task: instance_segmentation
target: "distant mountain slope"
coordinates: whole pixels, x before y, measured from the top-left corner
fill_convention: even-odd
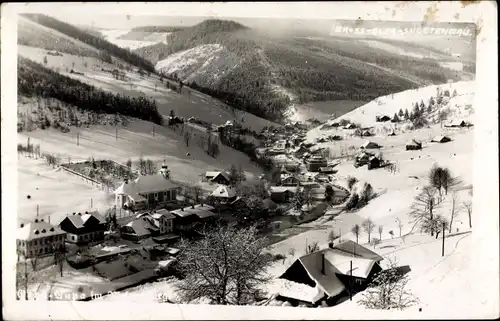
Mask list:
[[[56,72],[28,59],[22,57],[18,57],[18,95],[31,96],[35,96],[55,98],[63,102],[80,108],[84,110],[91,110],[99,113],[120,114],[154,122],[158,124],[162,124],[164,118],[159,114],[155,101],[142,97],[133,98],[113,94],[81,82],[75,79],[64,76]]]
[[[435,123],[439,122],[439,113],[445,110],[447,117],[447,121],[459,119],[473,122],[474,114],[475,81],[459,81],[461,82],[433,85],[413,90],[408,90],[391,95],[380,97],[354,110],[334,119],[329,120],[327,124],[344,120],[356,123],[363,127],[387,127],[402,127],[404,121],[394,124],[390,122],[386,122],[376,123],[376,116],[386,115],[392,118],[394,114],[398,114],[400,110],[412,112],[415,103],[424,103],[426,111],[423,115],[426,120],[430,123]],[[337,130],[334,128],[324,130],[320,129],[323,125],[311,130],[308,134],[309,139],[313,139],[320,135],[327,135]],[[431,98],[437,103],[429,110],[427,109]],[[437,97],[438,88],[443,95],[439,104]]]
[[[48,16],[41,14],[21,14],[22,17],[29,19],[41,25],[58,31],[68,36],[83,42],[96,48],[102,51],[103,60],[111,60],[110,56],[114,56],[123,60],[135,66],[150,72],[154,72],[154,68],[153,64],[136,54],[111,43],[104,39],[88,33],[76,27]]]
[[[284,120],[289,109],[295,105],[318,101],[328,101],[345,100],[368,101],[388,94],[435,83],[443,83],[451,79],[455,81],[461,80],[462,73],[441,66],[436,60],[413,57],[396,52],[391,52],[360,41],[352,41],[339,37],[303,37],[274,35],[251,29],[232,21],[208,20],[199,24],[170,34],[167,39],[168,45],[155,45],[134,51],[157,65],[156,69],[166,74],[175,75],[192,87],[228,103],[238,108],[262,117],[275,120]]]

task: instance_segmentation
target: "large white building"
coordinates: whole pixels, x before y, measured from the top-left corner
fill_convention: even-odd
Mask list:
[[[66,232],[56,226],[53,226],[42,219],[35,219],[33,223],[21,224],[17,232],[17,249],[19,254],[24,257],[28,258],[36,256],[41,256],[54,253],[54,251],[63,249],[65,245]]]

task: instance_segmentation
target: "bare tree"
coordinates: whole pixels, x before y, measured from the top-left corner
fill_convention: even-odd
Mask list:
[[[432,186],[426,186],[422,189],[421,193],[416,196],[411,206],[411,210],[410,215],[413,219],[413,223],[416,225],[426,226],[430,227],[429,231],[432,237],[435,232],[431,223],[434,219],[435,211],[440,205],[440,201],[436,195],[437,189]]]
[[[434,215],[432,219],[427,219],[422,222],[421,226],[422,230],[426,233],[433,232],[435,232],[436,240],[439,236],[439,235],[443,229],[443,225],[445,229],[448,228],[449,224],[447,220],[441,215]]]
[[[187,148],[189,146],[189,142],[192,136],[191,132],[186,131],[184,134],[184,140]]]
[[[369,217],[362,222],[362,226],[366,233],[367,233],[368,237],[368,243],[372,242],[371,241],[371,234],[373,231],[375,226],[373,222]]]
[[[288,250],[288,254],[293,258],[295,255],[295,248],[291,247],[293,248],[291,248]]]
[[[333,243],[336,238],[338,238],[337,234],[336,236],[333,230],[331,230],[328,234],[328,241],[329,243]]]
[[[450,208],[451,214],[449,224],[449,233],[452,233],[452,225],[454,220],[459,214],[463,209],[461,205],[459,197],[457,193],[455,192],[452,193],[451,206],[451,210]]]
[[[146,161],[143,157],[142,154],[139,159],[139,164],[140,174],[142,175],[146,175],[146,167],[147,169]]]
[[[379,273],[369,285],[367,290],[362,293],[362,297],[358,302],[362,305],[370,309],[397,309],[401,310],[410,307],[419,302],[419,301],[410,291],[407,286],[409,279],[407,275],[402,275],[398,270],[398,261],[394,258],[388,258],[389,268]]]
[[[145,162],[145,174],[149,175],[153,175],[156,174],[157,171],[155,163],[152,160],[148,159]]]
[[[351,231],[356,237],[356,243],[359,243],[359,236],[361,232],[361,228],[359,224],[355,224],[352,228]]]
[[[378,226],[379,239],[382,240],[382,238],[383,226],[381,225]]]
[[[35,252],[31,257],[27,258],[24,253],[19,250],[17,252],[18,257],[18,261],[16,269],[16,282],[18,286],[22,286],[24,296],[25,300],[29,300],[29,285],[36,282],[39,254]],[[21,257],[23,257],[22,263],[21,261]]]
[[[403,236],[402,235],[402,229],[404,225],[403,224],[401,220],[399,219],[401,218],[396,218],[396,221],[398,225],[399,231],[399,237]],[[391,230],[390,232],[392,232]]]
[[[186,276],[184,280],[176,285],[177,292],[182,299],[187,302],[204,298],[216,303],[224,305],[231,304],[241,304],[250,303],[259,291],[257,286],[271,279],[266,273],[266,268],[272,264],[272,255],[264,252],[267,242],[265,238],[258,237],[255,227],[237,230],[227,227],[217,227],[211,230],[205,230],[203,238],[192,242],[182,239],[180,243],[179,271]]]
[[[394,237],[394,233],[391,229],[388,233],[392,236],[390,237],[393,238]]]
[[[470,201],[466,201],[462,202],[463,207],[465,208],[468,214],[469,222],[469,227],[472,228],[471,213],[472,215],[472,202]]]
[[[306,254],[310,254],[319,251],[319,246],[317,241],[314,242],[310,244],[306,244]]]

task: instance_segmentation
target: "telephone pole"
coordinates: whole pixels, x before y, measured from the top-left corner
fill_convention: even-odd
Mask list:
[[[442,233],[442,256],[444,256],[444,252],[445,240],[445,224],[443,221],[442,228],[443,228]]]
[[[352,276],[352,259],[350,262],[350,283],[349,281],[350,286],[349,293],[349,298],[351,302],[352,300],[352,281],[353,283]]]

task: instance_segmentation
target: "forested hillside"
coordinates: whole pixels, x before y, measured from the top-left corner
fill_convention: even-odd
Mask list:
[[[28,59],[22,57],[18,57],[18,95],[32,97],[53,98],[65,103],[75,106],[84,110],[92,111],[97,113],[120,114],[126,116],[134,117],[159,124],[163,124],[163,118],[159,113],[157,109],[156,102],[143,97],[132,98],[113,94],[71,78],[62,75]]]
[[[41,25],[58,31],[68,36],[83,42],[100,50],[108,56],[103,57],[103,61],[111,62],[111,56],[114,56],[124,61],[147,71],[151,72],[155,72],[154,65],[149,61],[144,59],[135,53],[117,46],[100,37],[90,34],[76,27],[48,16],[41,14],[21,14],[21,16],[31,20]]]

